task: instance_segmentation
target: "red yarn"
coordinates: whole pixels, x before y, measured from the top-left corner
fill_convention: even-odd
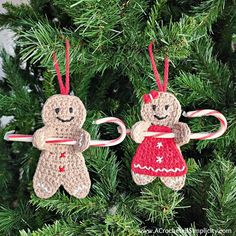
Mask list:
[[[159,95],[157,91],[154,90],[152,91],[148,94],[144,94],[143,99],[144,103],[146,103],[146,104],[151,102],[153,100],[151,99],[156,99],[158,96]]]
[[[154,100],[155,99],[159,96],[157,95],[159,95],[157,91],[153,90],[150,92],[150,94]]]
[[[60,158],[65,158],[65,156],[66,152],[64,152],[60,154]]]
[[[163,87],[163,91],[166,92],[168,83],[168,79],[169,67],[169,61],[167,56],[164,61],[164,80]]]
[[[66,80],[65,93],[68,94],[69,94],[70,87],[70,83],[69,70],[69,59],[70,61],[69,56],[69,51],[70,47],[69,40],[66,40]]]
[[[65,168],[63,167],[59,167],[59,170],[57,171],[61,172],[65,172]]]
[[[165,139],[167,138],[145,137],[144,141],[140,144],[137,149],[134,157],[132,161],[131,167],[132,171],[136,173],[141,174],[152,176],[170,176],[174,177],[177,176],[181,176],[187,173],[187,168],[186,163],[179,149],[175,143],[173,138]],[[165,126],[159,126],[153,125],[147,130],[154,132],[165,132],[170,133],[172,132],[170,128]]]
[[[152,67],[156,81],[159,91],[161,91],[166,92],[167,88],[168,80],[168,76],[169,62],[168,57],[165,58],[164,71],[164,80],[163,85],[161,84],[160,77],[158,71],[156,67],[155,61],[152,50],[153,46],[153,42],[152,41],[149,45],[148,50],[149,50],[149,54],[152,66]]]
[[[60,89],[60,93],[63,94],[65,94],[64,86],[62,80],[62,78],[59,67],[55,51],[53,54],[54,69],[55,68],[57,75],[59,85]]]
[[[143,100],[145,104],[150,103],[151,102],[151,98],[150,98],[149,94],[144,94],[143,96]]]
[[[66,40],[66,76],[65,87],[62,80],[61,72],[60,74],[60,69],[58,63],[57,56],[56,58],[56,54],[54,51],[53,56],[54,67],[55,69],[57,74],[59,86],[60,88],[60,93],[64,95],[68,95],[69,93],[70,85],[69,68],[69,51],[70,45],[68,40]]]
[[[163,91],[163,87],[162,87],[159,74],[155,64],[155,62],[152,50],[153,44],[153,43],[152,41],[149,45],[148,49],[149,51],[150,60],[151,60],[152,67],[156,81],[159,91]]]

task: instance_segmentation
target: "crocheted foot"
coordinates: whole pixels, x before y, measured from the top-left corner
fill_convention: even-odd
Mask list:
[[[182,175],[184,176],[172,177],[160,177],[160,179],[165,185],[166,186],[174,190],[179,190],[183,188],[185,183],[186,175]]]
[[[137,185],[145,185],[150,183],[156,179],[158,177],[154,176],[150,176],[146,175],[138,174],[132,171],[131,170],[132,177],[134,181]]]
[[[60,183],[59,178],[55,178],[55,172],[51,170],[43,168],[43,166],[38,166],[33,179],[33,186],[35,193],[37,197],[46,199],[49,198],[54,195],[60,186]]]
[[[88,194],[90,190],[91,184],[91,182],[89,174],[86,166],[84,162],[84,161],[81,160],[81,162],[77,162],[76,167],[68,172],[63,179],[63,186],[68,193],[73,196],[80,199],[81,198],[85,198]],[[80,154],[81,156],[83,155],[81,154]],[[80,158],[82,157],[77,157]]]

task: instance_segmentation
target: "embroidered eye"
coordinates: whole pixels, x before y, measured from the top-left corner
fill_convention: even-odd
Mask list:
[[[55,111],[58,115],[58,112],[59,114],[60,108],[56,108]]]
[[[155,112],[156,108],[156,105],[152,105],[152,108]]]
[[[73,108],[71,106],[69,109],[70,114],[71,113],[73,112]]]
[[[165,105],[165,109],[166,111],[169,107],[169,105]]]

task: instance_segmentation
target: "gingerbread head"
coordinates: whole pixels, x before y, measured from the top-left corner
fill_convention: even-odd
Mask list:
[[[166,126],[172,127],[175,123],[177,123],[181,115],[181,106],[179,102],[173,94],[166,92],[162,92],[152,91],[148,94],[145,94],[143,98],[144,101],[142,105],[141,111],[141,115],[144,121],[147,121],[152,123],[153,125]]]
[[[82,102],[78,97],[74,96],[58,94],[50,97],[46,102],[43,107],[42,114],[43,121],[46,126],[55,127],[62,126],[67,127],[71,127],[76,126],[80,128],[82,127],[84,122],[86,118],[86,110],[83,103]]]

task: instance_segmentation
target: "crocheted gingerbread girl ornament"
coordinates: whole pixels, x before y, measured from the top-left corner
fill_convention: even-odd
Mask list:
[[[141,185],[146,185],[159,177],[162,182],[168,187],[174,190],[179,190],[184,186],[187,169],[186,163],[182,155],[179,147],[189,142],[191,132],[187,124],[178,121],[181,115],[181,106],[179,102],[173,94],[166,92],[168,80],[168,67],[169,65],[168,58],[165,58],[164,81],[163,86],[161,83],[152,52],[153,43],[149,44],[149,52],[153,70],[159,91],[151,91],[150,93],[143,96],[143,102],[141,110],[141,115],[143,120],[134,124],[131,130],[131,136],[134,141],[139,144],[139,145],[133,158],[131,166],[133,179],[136,184]],[[152,136],[148,137],[145,137],[145,131],[154,132],[159,132],[174,133],[176,138],[160,138]]]
[[[42,115],[43,122],[45,126],[36,131],[33,136],[33,145],[37,148],[42,151],[40,157],[35,174],[33,178],[33,187],[37,196],[41,198],[48,198],[54,195],[60,186],[62,185],[69,194],[78,198],[82,198],[86,197],[90,189],[91,183],[89,175],[82,152],[89,147],[90,137],[89,133],[82,129],[82,127],[86,117],[86,110],[81,100],[75,96],[68,95],[69,91],[69,42],[67,39],[66,44],[66,82],[64,87],[55,52],[53,56],[54,64],[58,78],[61,93],[50,97],[43,106]],[[59,144],[49,144],[44,141],[50,137],[77,140],[77,145],[72,146]]]

